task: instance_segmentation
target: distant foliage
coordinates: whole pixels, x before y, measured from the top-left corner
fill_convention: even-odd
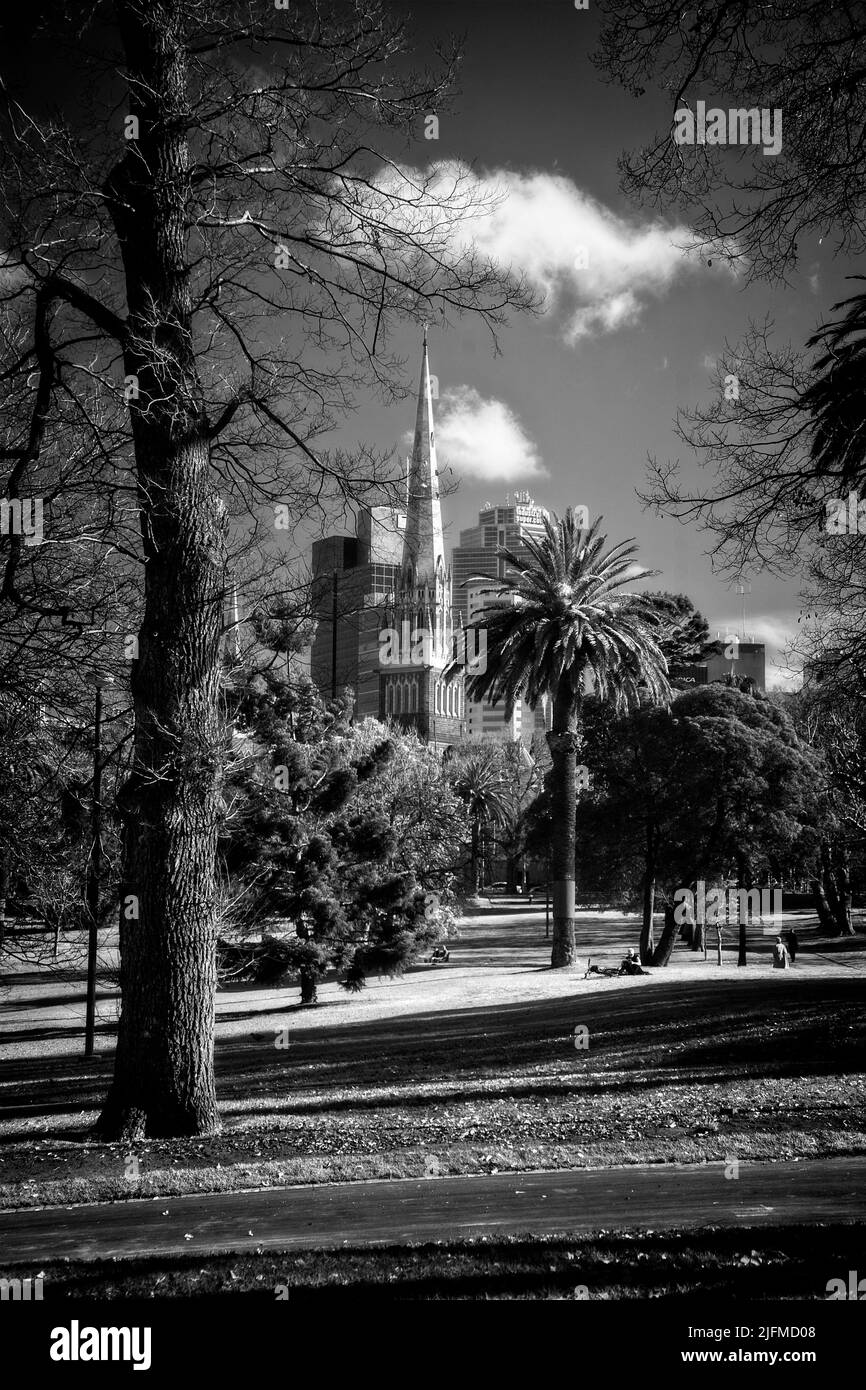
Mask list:
[[[303,1002],[315,1001],[317,980],[332,966],[344,971],[347,988],[360,989],[370,973],[394,975],[448,930],[452,869],[466,825],[465,811],[446,780],[436,755],[414,738],[371,720],[350,725],[346,701],[323,701],[305,676],[288,679],[271,671],[257,671],[237,693],[235,745],[225,788],[226,813],[220,847],[225,879],[225,911],[220,960],[224,979],[246,954],[261,959],[261,974],[252,962],[240,968],[260,979],[288,976],[299,980]],[[263,937],[252,949],[251,937]]]

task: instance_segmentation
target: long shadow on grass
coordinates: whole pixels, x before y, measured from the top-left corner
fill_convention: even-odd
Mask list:
[[[287,1050],[248,1040],[219,1039],[216,1051],[220,1101],[227,1116],[257,1100],[265,1112],[366,1108],[371,1098],[353,1100],[352,1088],[382,1089],[386,1094],[374,1106],[408,1103],[397,1089],[438,1082],[459,1084],[459,1098],[490,1093],[470,1085],[503,1076],[513,1078],[504,1094],[539,1095],[535,1082],[557,1094],[570,1094],[575,1086],[599,1092],[649,1087],[692,1073],[696,1082],[748,1077],[843,1075],[862,1071],[866,1057],[865,981],[859,977],[814,979],[781,977],[693,982],[652,980],[634,987],[624,984],[571,998],[460,1009],[375,1020],[346,1020],[321,1028],[292,1028]],[[35,1058],[2,1062],[0,1076],[7,1119],[98,1107],[113,1063],[110,1054],[89,1062]],[[572,1034],[578,1022],[589,1028],[589,1050],[576,1051]],[[563,1067],[575,1069],[564,1081]]]
[[[862,1231],[854,1224],[812,1227],[694,1230],[653,1235],[515,1238],[507,1241],[472,1241],[390,1247],[222,1256],[202,1261],[203,1257],[148,1258],[45,1266],[45,1282],[55,1299],[93,1297],[119,1299],[154,1295],[267,1299],[273,1305],[275,1284],[287,1284],[291,1299],[354,1298],[421,1299],[507,1297],[575,1297],[579,1285],[592,1297],[604,1293],[617,1299],[717,1294],[739,1299],[767,1298],[824,1299],[827,1279],[845,1274],[862,1249]]]

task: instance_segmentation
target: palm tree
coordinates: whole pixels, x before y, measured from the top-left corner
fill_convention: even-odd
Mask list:
[[[564,517],[545,521],[543,537],[524,539],[525,552],[519,555],[502,547],[498,552],[512,572],[488,592],[497,596],[471,626],[486,631],[487,669],[467,679],[467,695],[472,699],[504,700],[508,718],[521,696],[533,710],[543,695],[553,701],[552,730],[546,735],[552,759],[550,790],[554,813],[552,848],[554,923],[551,966],[575,965],[574,912],[576,782],[576,758],[585,685],[591,679],[595,695],[621,711],[637,705],[642,696],[660,704],[670,700],[666,660],[650,629],[659,622],[658,611],[647,598],[623,591],[623,585],[659,572],[645,570],[633,561],[637,546],[628,540],[605,552],[606,536],[599,534],[600,517],[588,529],[579,526],[570,507]]]
[[[473,886],[476,893],[480,892],[483,863],[483,841],[486,824],[501,825],[505,823],[508,811],[507,797],[497,752],[493,747],[483,745],[475,749],[469,748],[456,765],[454,777],[454,789],[468,807],[471,825],[471,870]]]
[[[811,454],[817,475],[832,478],[837,489],[861,488],[866,480],[866,415],[864,411],[863,380],[866,363],[866,294],[859,294],[834,305],[833,311],[845,310],[841,318],[824,326],[808,340],[808,347],[822,346],[826,351],[814,364],[815,380],[801,397],[801,405],[811,414],[813,426]]]

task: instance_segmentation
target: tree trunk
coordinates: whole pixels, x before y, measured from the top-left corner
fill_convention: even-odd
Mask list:
[[[473,891],[476,896],[480,893],[481,883],[479,844],[479,827],[477,819],[473,819],[472,827],[471,848],[471,871]]]
[[[316,972],[304,969],[300,969],[299,976],[301,991],[301,1004],[313,1004],[317,1003],[317,987],[318,981]]]
[[[840,916],[842,908],[839,897],[832,853],[829,843],[825,841],[821,847],[822,880],[825,898],[829,909],[831,926],[831,931],[835,934],[839,933]]]
[[[578,709],[570,690],[562,689],[554,699],[552,729],[546,735],[552,761],[550,775],[551,801],[553,812],[552,845],[553,891],[553,932],[551,962],[552,967],[565,967],[577,964],[575,940],[575,906],[576,788],[576,766]]]
[[[836,917],[836,927],[838,935],[855,935],[851,915],[851,892],[847,850],[844,844],[834,853],[835,867],[834,881],[836,889],[837,904]]]
[[[646,830],[645,865],[643,887],[643,905],[642,928],[639,943],[639,956],[641,965],[650,965],[655,947],[653,928],[653,919],[656,883],[655,878],[655,856],[654,835],[652,822],[647,819]]]
[[[703,951],[706,956],[705,931],[705,922],[701,921],[697,921],[694,927],[691,945],[692,951]]]
[[[0,855],[0,951],[2,951],[4,938],[6,919],[6,906],[10,874],[9,869],[9,856],[5,853]]]
[[[745,914],[742,915],[744,919],[739,921],[738,932],[738,967],[747,967],[747,941],[748,923],[745,919]],[[751,865],[745,856],[741,856],[738,861],[739,885],[745,888],[750,893],[753,885],[752,878]]]
[[[721,925],[717,923],[717,965],[720,966],[723,964],[723,954],[722,950],[723,934],[723,929]]]
[[[220,638],[226,550],[225,508],[211,481],[207,426],[194,354],[185,221],[190,158],[183,132],[187,77],[183,25],[177,0],[152,0],[148,6],[117,0],[116,8],[126,55],[130,113],[139,117],[140,137],[106,182],[106,193],[124,263],[129,330],[124,345],[125,372],[138,383],[130,407],[144,558],[144,607],[137,658],[130,668],[135,721],[133,770],[118,805],[126,820],[120,935],[122,1004],[113,1081],[97,1128],[110,1139],[207,1134],[219,1129],[213,1066],[213,1026],[216,982],[214,877],[222,754],[218,700]]]
[[[651,963],[652,967],[663,967],[668,965],[673,950],[677,933],[677,924],[675,920],[675,912],[673,904],[669,903],[665,905],[665,922],[661,938],[654,952]]]
[[[654,933],[654,908],[656,884],[654,879],[645,879],[644,886],[643,913],[642,928],[639,943],[639,950],[640,964],[645,965],[650,965],[655,948]]]
[[[827,902],[821,878],[810,879],[811,889],[815,902],[815,906],[821,927],[830,935],[834,929],[834,920]]]

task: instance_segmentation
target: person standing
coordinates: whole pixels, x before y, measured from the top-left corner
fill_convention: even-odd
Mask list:
[[[781,932],[773,946],[773,968],[788,969],[790,962],[790,958]]]

